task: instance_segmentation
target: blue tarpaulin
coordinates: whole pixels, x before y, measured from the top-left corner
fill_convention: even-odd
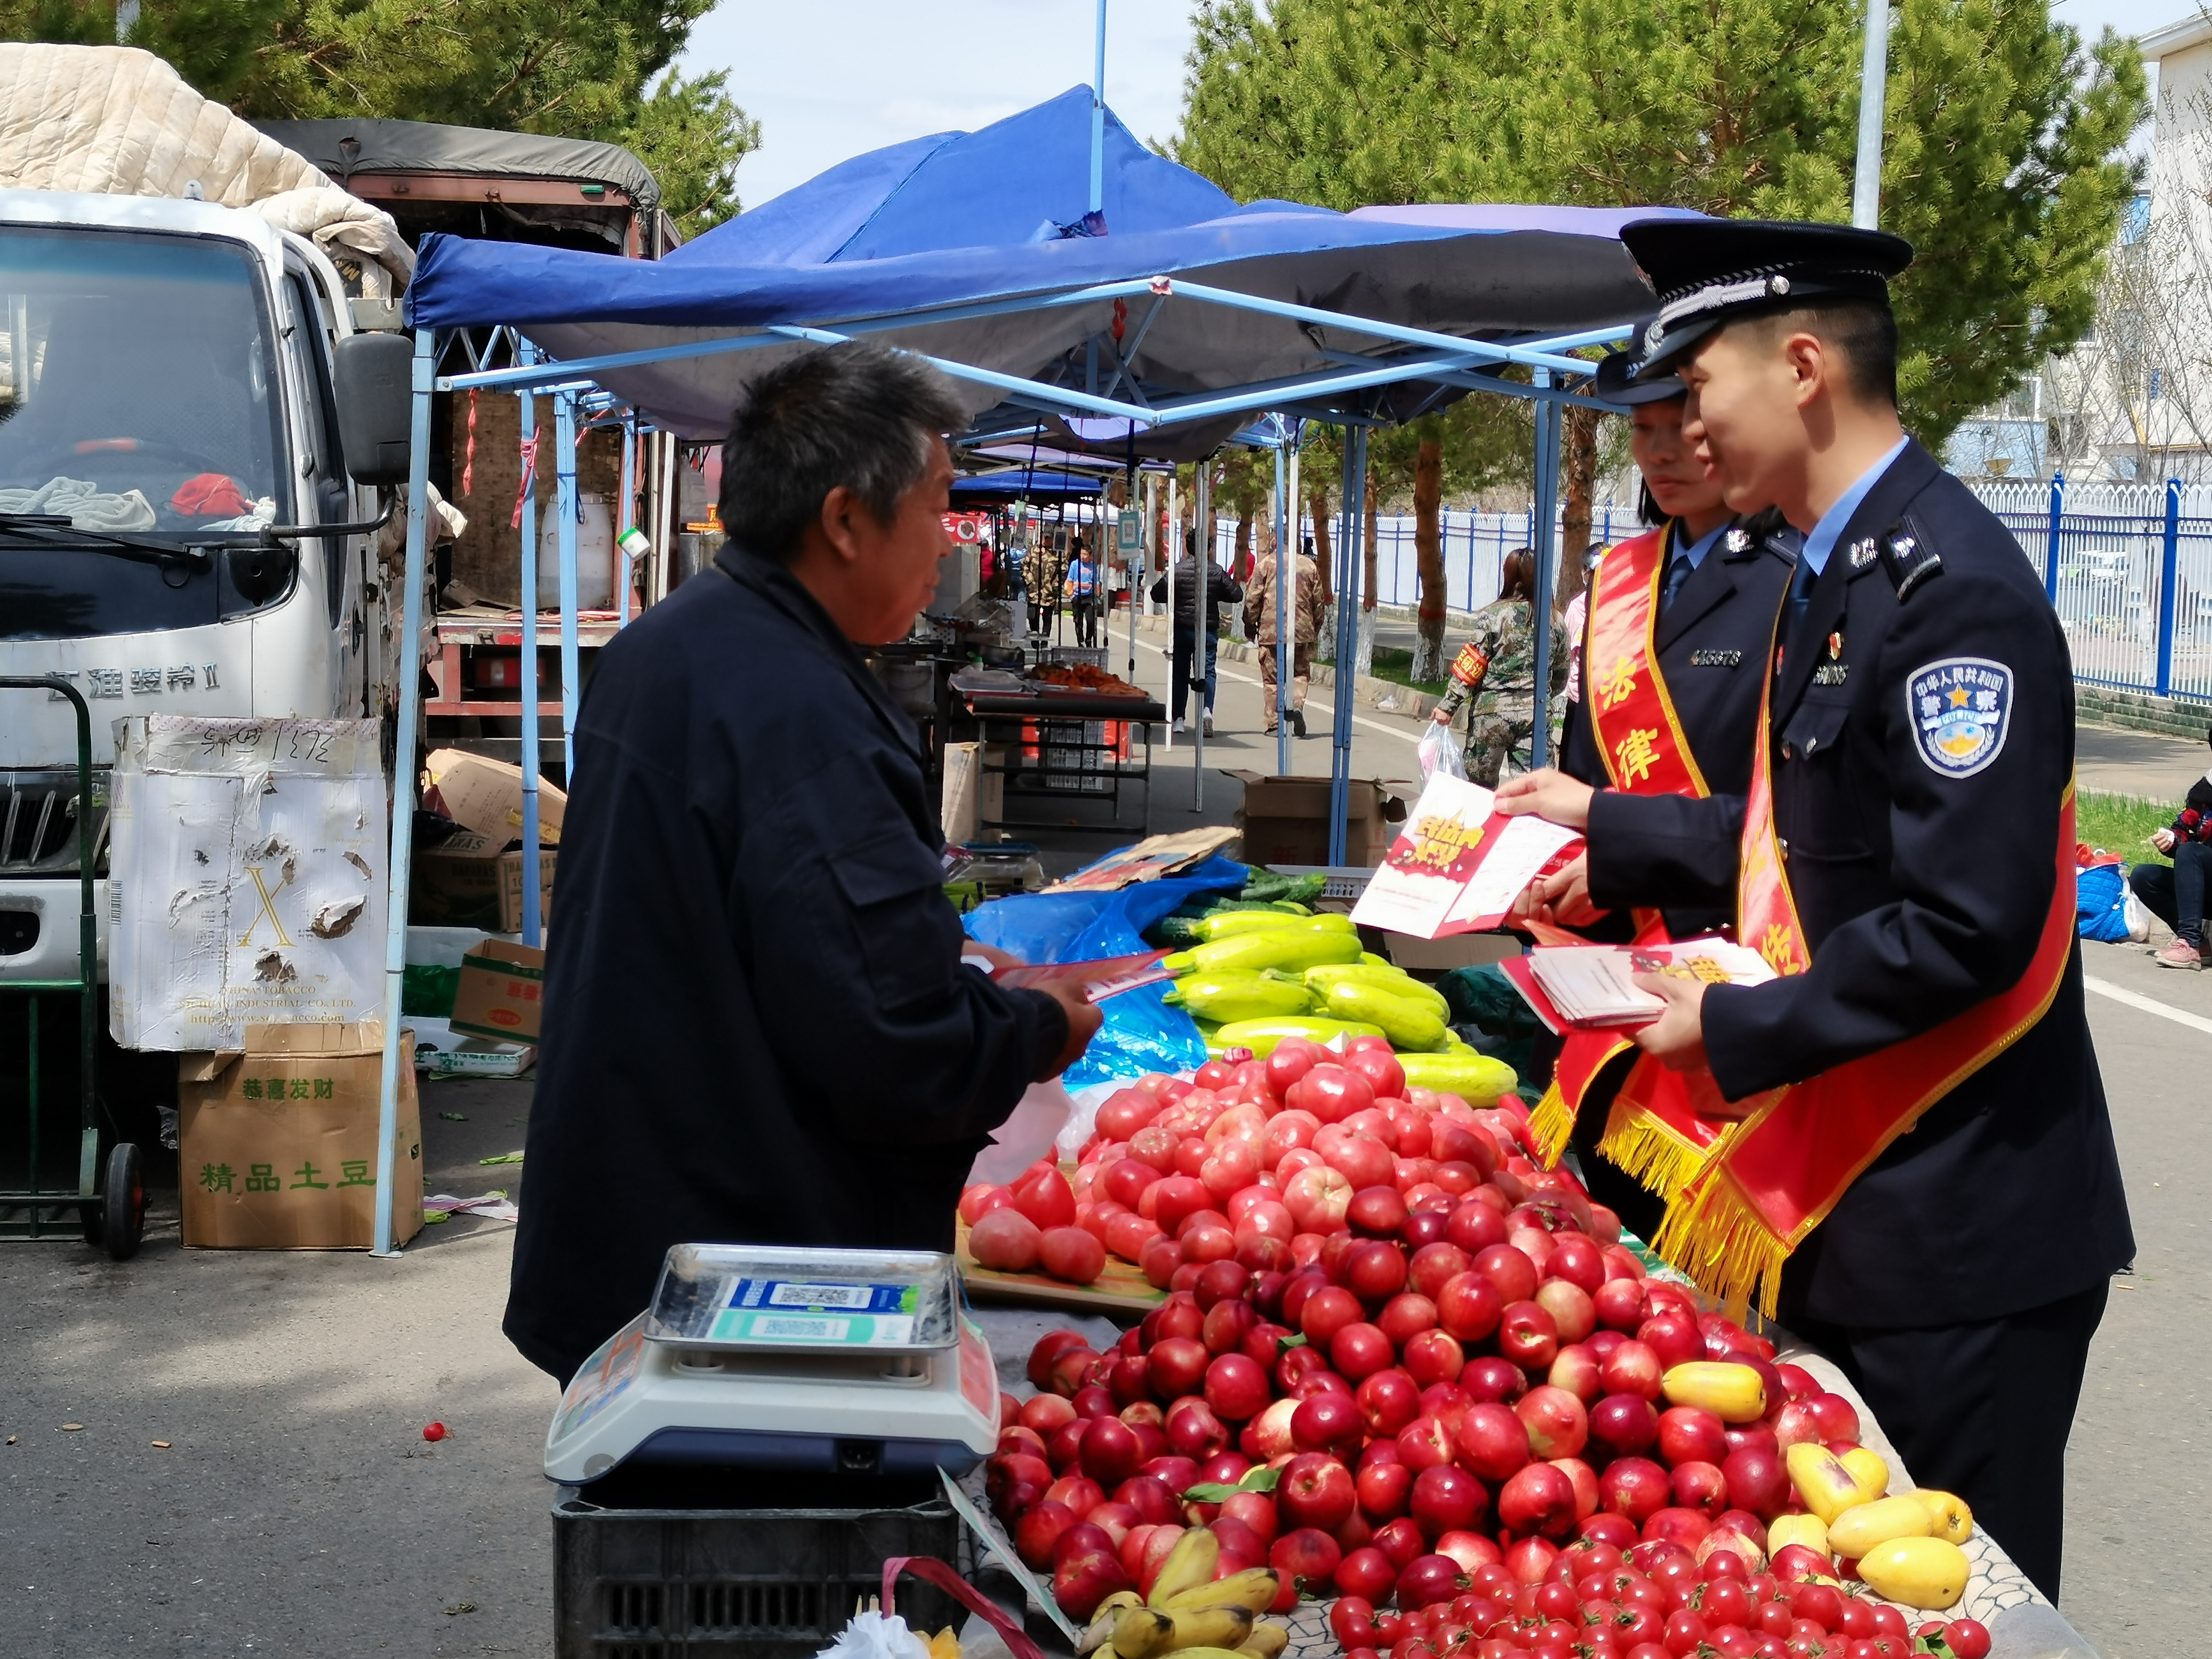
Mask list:
[[[1652,299],[1616,236],[1621,223],[1656,211],[1483,204],[1339,212],[1277,201],[1237,206],[1200,175],[1149,152],[1108,112],[1103,234],[1079,234],[1088,199],[1091,93],[1079,88],[975,133],[918,139],[851,160],[658,262],[519,244],[426,237],[406,306],[418,327],[514,324],[560,359],[667,348],[767,326],[901,318],[925,307],[997,304],[1006,309],[957,320],[898,321],[883,337],[964,365],[1027,378],[1062,372],[1101,337],[1120,341],[1144,397],[1238,387],[1313,374],[1366,354],[1405,351],[1368,333],[1193,301],[1152,307],[1150,295],[1046,307],[1037,301],[1104,283],[1167,278],[1461,337],[1553,333],[1626,322],[1649,310]],[[605,370],[593,378],[672,428],[695,437],[720,434],[739,387],[797,344]],[[998,404],[1000,390],[969,384],[975,413]]]
[[[1034,471],[1021,469],[956,479],[951,489],[954,502],[1026,499],[1035,501],[1097,496],[1105,489],[1106,480],[1096,475],[1039,468]]]

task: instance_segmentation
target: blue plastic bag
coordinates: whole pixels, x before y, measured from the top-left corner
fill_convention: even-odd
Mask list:
[[[2081,938],[2102,942],[2125,943],[2130,939],[2125,913],[2126,887],[2118,860],[2079,870],[2077,876],[2077,931]]]
[[[1022,894],[986,902],[963,918],[969,936],[1036,963],[1073,963],[1132,954],[1150,949],[1141,931],[1197,895],[1242,889],[1246,866],[1217,855],[1184,875],[1139,884],[1116,891]],[[1204,1041],[1189,1015],[1164,1003],[1164,987],[1154,986],[1121,994],[1099,1004],[1104,1022],[1085,1052],[1060,1079],[1071,1091],[1094,1083],[1139,1077],[1152,1072],[1192,1071],[1207,1060]]]

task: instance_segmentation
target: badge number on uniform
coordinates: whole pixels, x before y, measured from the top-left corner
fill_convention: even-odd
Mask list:
[[[1957,658],[1930,663],[1913,672],[1907,680],[1908,714],[1922,758],[1936,773],[1947,777],[1966,777],[1983,770],[1995,760],[2003,746],[2012,708],[2014,684],[2012,672],[2003,664],[1984,659]]]

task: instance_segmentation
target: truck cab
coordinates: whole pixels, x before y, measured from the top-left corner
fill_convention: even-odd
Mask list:
[[[0,981],[67,977],[76,971],[77,814],[94,813],[101,876],[114,719],[138,714],[331,719],[380,712],[396,657],[368,533],[263,538],[263,526],[359,525],[377,516],[376,492],[351,481],[342,452],[333,352],[355,327],[340,273],[307,239],[277,230],[257,213],[180,199],[0,189],[0,675],[63,675],[89,701],[96,777],[91,802],[77,799],[74,709],[59,694],[0,690]],[[107,905],[99,894],[104,978]]]

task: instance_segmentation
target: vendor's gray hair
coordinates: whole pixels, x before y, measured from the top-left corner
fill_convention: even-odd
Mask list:
[[[924,475],[933,437],[964,428],[966,412],[948,378],[923,361],[872,343],[860,342],[806,351],[754,380],[736,405],[724,447],[719,513],[729,535],[739,547],[781,560],[796,556],[807,525],[817,521],[830,490],[842,485],[860,497],[880,524],[891,521],[901,497]]]

